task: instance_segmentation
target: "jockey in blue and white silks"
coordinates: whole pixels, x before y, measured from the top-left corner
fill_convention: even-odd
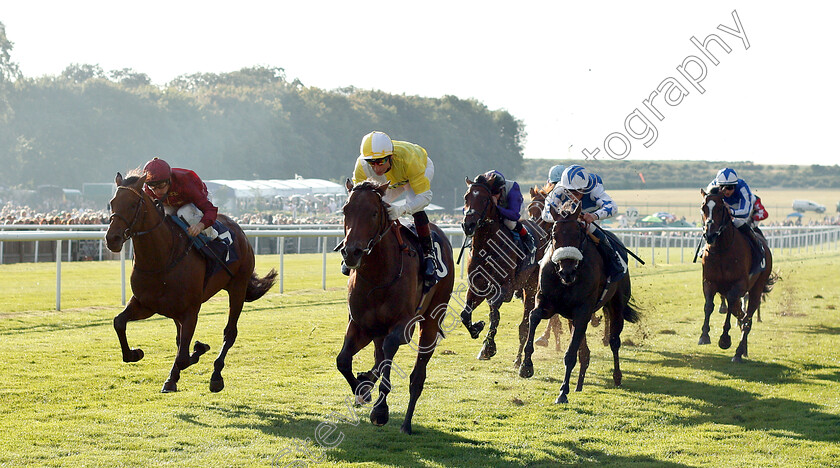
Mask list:
[[[606,261],[606,265],[608,281],[613,282],[617,281],[623,277],[627,270],[627,266],[623,259],[615,249],[602,229],[597,229],[591,222],[609,218],[618,214],[618,207],[609,195],[605,191],[601,177],[590,173],[580,165],[571,165],[564,170],[560,181],[548,197],[542,213],[542,219],[548,222],[554,222],[553,216],[550,211],[552,207],[559,212],[562,205],[572,197],[581,203],[581,218],[586,224],[589,232],[599,239],[598,249]]]
[[[739,178],[736,172],[730,168],[725,168],[720,170],[707,187],[707,193],[716,187],[728,206],[732,215],[733,225],[746,236],[750,243],[753,260],[749,274],[755,274],[763,271],[765,264],[765,256],[763,243],[756,237],[753,213],[756,202],[756,197],[743,179]]]

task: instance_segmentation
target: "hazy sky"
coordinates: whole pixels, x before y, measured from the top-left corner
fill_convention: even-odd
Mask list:
[[[491,109],[505,109],[526,124],[526,158],[584,158],[582,151],[599,149],[598,159],[609,158],[606,147],[617,157],[636,159],[706,159],[778,164],[837,164],[838,103],[838,58],[840,6],[835,2],[753,2],[735,1],[675,2],[426,1],[421,2],[311,1],[146,1],[142,2],[3,0],[0,17],[14,46],[12,57],[27,77],[59,74],[69,63],[98,64],[105,70],[132,68],[162,85],[180,74],[232,71],[258,65],[285,68],[288,80],[299,78],[305,85],[330,89],[346,86],[433,97],[449,95],[480,100]],[[719,62],[716,66],[691,40],[705,41],[713,33],[731,50],[728,54],[716,43],[709,43],[708,52]],[[695,77],[706,74],[696,88],[676,69],[687,60],[684,72]],[[736,10],[741,27],[732,16]]]

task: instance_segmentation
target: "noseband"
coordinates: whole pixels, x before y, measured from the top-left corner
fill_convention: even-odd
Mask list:
[[[156,225],[149,230],[137,232],[133,232],[132,229],[134,226],[140,219],[141,210],[144,206],[144,199],[142,194],[130,187],[125,186],[121,186],[116,189],[118,190],[123,189],[128,190],[133,194],[138,196],[138,201],[131,223],[125,217],[118,213],[113,213],[109,218],[109,224],[113,222],[114,218],[120,219],[126,226],[125,230],[123,232],[123,237],[125,241],[133,237],[138,237],[154,230],[161,225],[163,221],[163,217],[161,217]],[[144,219],[147,210],[142,210]]]
[[[577,248],[578,251],[581,255],[588,237],[587,233],[582,233],[580,242]],[[555,221],[555,224],[562,223],[579,222],[577,218],[573,219],[560,219]],[[552,245],[553,247],[556,240],[557,240],[555,234],[557,229],[553,228],[551,233]],[[575,262],[573,270],[576,270],[582,258],[574,258]],[[555,261],[552,254],[552,262],[559,267],[559,261]],[[582,231],[584,227],[579,225],[579,229]],[[557,272],[559,275],[559,268]]]

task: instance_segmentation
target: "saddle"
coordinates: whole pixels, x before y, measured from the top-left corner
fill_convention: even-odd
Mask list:
[[[448,271],[443,259],[443,245],[441,239],[436,231],[431,231],[431,236],[436,267],[433,278],[425,278],[424,285],[424,292],[426,292],[435,284],[448,275]],[[406,239],[412,245],[416,254],[422,259],[423,255],[423,251],[420,242],[420,238],[413,223],[406,225],[399,224],[399,231],[398,235],[402,248],[407,248]],[[420,265],[422,271],[423,265],[421,260]],[[421,270],[421,277],[424,275]]]

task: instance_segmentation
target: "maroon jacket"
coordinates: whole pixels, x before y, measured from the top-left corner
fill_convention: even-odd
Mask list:
[[[210,227],[216,221],[218,210],[210,201],[206,186],[196,173],[191,170],[179,168],[172,168],[171,173],[171,184],[167,194],[161,200],[163,204],[177,209],[188,203],[193,203],[198,209],[202,211],[203,216],[200,222],[206,227]],[[144,186],[145,192],[154,199],[155,195],[148,186]]]

